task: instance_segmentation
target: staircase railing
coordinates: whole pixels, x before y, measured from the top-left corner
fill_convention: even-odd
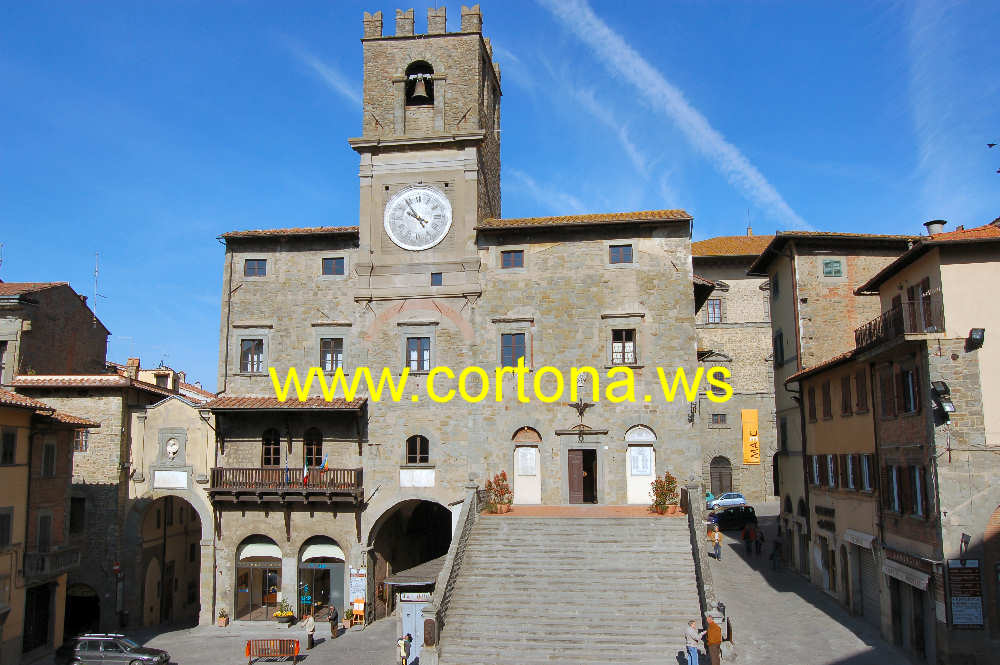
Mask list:
[[[691,542],[697,581],[699,599],[703,613],[715,608],[716,602],[712,577],[708,562],[705,494],[699,484],[689,484],[682,488],[681,504],[683,509],[687,512]]]
[[[424,623],[425,647],[421,652],[421,665],[437,665],[440,635],[446,623],[447,613],[457,578],[460,573],[467,545],[473,529],[480,516],[480,512],[484,504],[483,491],[475,486],[469,486],[453,537],[442,569],[437,578],[435,590],[430,602],[424,609]],[[433,636],[433,644],[425,644],[429,635]],[[434,622],[434,626],[427,626],[430,621]]]

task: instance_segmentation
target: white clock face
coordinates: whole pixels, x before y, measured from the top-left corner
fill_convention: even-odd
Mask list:
[[[449,229],[452,222],[452,210],[448,198],[441,192],[429,186],[413,186],[402,190],[394,195],[386,206],[384,214],[384,227],[391,240],[401,248],[409,250],[423,250],[433,247],[442,241]]]

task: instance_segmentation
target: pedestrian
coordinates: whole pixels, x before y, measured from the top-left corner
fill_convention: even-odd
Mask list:
[[[719,561],[721,561],[721,533],[718,525],[716,524],[714,527],[712,534],[712,540],[714,544],[714,552],[715,558]]]
[[[304,620],[303,625],[306,631],[307,643],[307,650],[311,650],[314,646],[315,628],[315,620],[311,610]]]
[[[773,541],[772,550],[770,557],[772,566],[772,570],[777,571],[779,566],[781,555],[781,542],[778,538]]]
[[[337,638],[339,631],[339,616],[338,611],[335,605],[331,605],[329,618],[331,631],[331,638]]]
[[[751,554],[754,535],[754,530],[752,524],[746,524],[741,533],[741,538],[745,546],[745,553],[747,556]]]
[[[688,626],[684,632],[686,649],[686,653],[688,665],[698,665],[699,661],[699,646],[702,642],[702,636],[704,636],[706,631],[699,631],[696,627],[696,621],[693,619],[688,622]]]
[[[763,530],[758,527],[755,531],[756,531],[756,539],[754,543],[755,554],[759,558],[761,555],[765,539],[764,535]]]
[[[705,615],[707,626],[705,640],[706,650],[709,656],[711,665],[721,665],[721,653],[722,631],[721,626],[715,622],[711,615],[707,613]]]
[[[397,645],[399,652],[400,661],[401,665],[408,665],[410,651],[410,647],[412,640],[412,635],[408,633],[403,637],[399,638],[397,641]]]

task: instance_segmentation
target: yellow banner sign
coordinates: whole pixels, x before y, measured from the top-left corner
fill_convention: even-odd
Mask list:
[[[760,447],[760,443],[758,431],[758,411],[754,409],[741,410],[742,426],[743,448],[743,465],[759,465],[761,462]]]

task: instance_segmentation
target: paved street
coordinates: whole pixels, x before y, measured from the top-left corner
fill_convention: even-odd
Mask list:
[[[910,662],[903,653],[882,640],[877,630],[858,617],[852,617],[833,599],[792,571],[772,572],[767,558],[776,530],[776,514],[779,506],[776,502],[756,507],[768,541],[760,557],[745,558],[738,531],[726,532],[721,563],[710,560],[717,598],[725,604],[734,626],[734,642],[737,648],[737,662],[743,665],[785,664],[806,665],[890,665]]]

